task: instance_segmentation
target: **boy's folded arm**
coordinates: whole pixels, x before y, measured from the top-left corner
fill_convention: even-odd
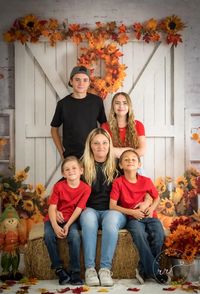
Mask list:
[[[139,209],[140,208],[135,209],[129,208],[125,208],[119,205],[118,205],[116,200],[110,199],[110,209],[119,211],[120,212],[126,215],[128,215],[133,217],[137,219],[141,219],[145,217],[145,216],[144,212]]]

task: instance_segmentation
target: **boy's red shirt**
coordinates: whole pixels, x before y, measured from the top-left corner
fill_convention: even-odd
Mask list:
[[[110,195],[110,198],[116,201],[117,201],[118,205],[119,205],[125,208],[134,209],[137,204],[144,201],[147,192],[148,193],[149,193],[151,197],[155,199],[156,198],[158,197],[158,192],[156,188],[150,178],[137,174],[137,182],[135,183],[131,183],[126,179],[124,175],[119,177],[115,179],[113,183],[112,188]],[[155,211],[154,213],[154,217],[158,217]]]
[[[66,180],[62,181],[58,182],[54,185],[52,194],[51,195],[49,199],[49,205],[52,204],[57,205],[57,210],[61,212],[62,212],[65,221],[67,221],[71,216],[76,208],[77,207],[84,209],[86,206],[86,204],[91,192],[91,187],[82,181],[81,180],[79,186],[76,188],[71,188],[68,184]],[[45,221],[49,220],[49,216],[47,214],[44,221]]]

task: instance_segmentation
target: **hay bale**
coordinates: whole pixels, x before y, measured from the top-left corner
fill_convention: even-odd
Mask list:
[[[42,280],[45,279],[55,279],[56,277],[54,272],[55,271],[51,269],[51,265],[46,246],[43,237],[39,237],[36,239],[29,240],[26,248],[24,258],[26,274],[29,277],[35,277]],[[133,243],[130,235],[127,230],[120,230],[118,242],[115,254],[113,260],[113,265],[112,270],[113,274],[113,278],[122,279],[126,279],[135,277],[135,269],[138,263],[138,253],[136,248]],[[68,249],[67,241],[62,239],[58,241],[60,251],[60,255],[63,261],[66,268],[68,267],[69,254]],[[101,246],[101,231],[99,231],[98,234],[97,248],[96,263],[96,269],[99,269]],[[82,246],[81,248],[81,275],[84,279],[84,264]]]

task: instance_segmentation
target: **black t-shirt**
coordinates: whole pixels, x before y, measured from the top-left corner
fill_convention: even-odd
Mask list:
[[[101,124],[106,121],[105,111],[102,99],[100,97],[93,94],[87,93],[87,96],[85,98],[79,99],[74,98],[70,95],[67,96],[59,101],[58,101],[53,119],[52,118],[51,127],[59,127],[63,124],[63,145],[65,149],[64,157],[71,155],[76,155],[79,159],[82,155],[84,150],[85,144],[86,139],[88,135],[93,129],[97,127],[97,121]]]
[[[96,163],[96,180],[97,181],[93,182],[91,189],[91,193],[86,206],[97,210],[109,210],[110,194],[112,186],[112,183],[107,183],[105,176],[102,169],[103,167],[103,163]]]

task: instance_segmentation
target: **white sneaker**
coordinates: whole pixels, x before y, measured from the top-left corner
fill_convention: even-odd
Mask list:
[[[97,274],[96,270],[93,268],[88,268],[87,270],[86,268],[85,275],[85,283],[89,286],[99,286],[100,284]]]
[[[105,268],[101,268],[99,271],[98,275],[99,275],[100,282],[101,286],[110,287],[114,285],[113,279],[111,277],[112,274],[109,269]]]
[[[140,274],[138,269],[136,267],[135,273],[135,277],[140,284],[144,284],[145,282],[145,281],[141,274]]]

